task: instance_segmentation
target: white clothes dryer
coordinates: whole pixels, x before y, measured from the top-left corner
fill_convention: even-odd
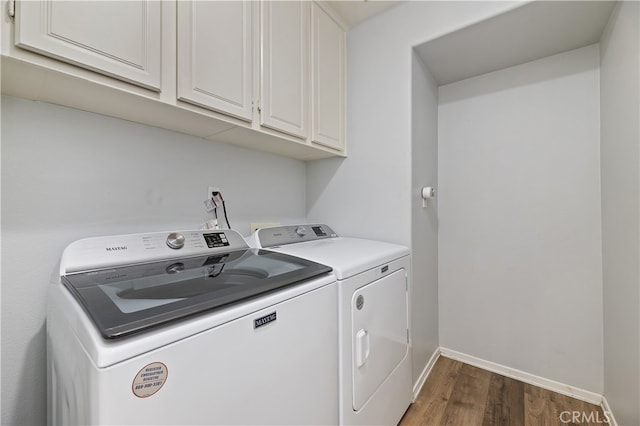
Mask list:
[[[328,226],[321,223],[263,228],[258,230],[248,238],[249,244],[331,266],[338,282],[339,340],[339,414],[340,424],[372,425],[377,424],[397,424],[412,401],[411,347],[409,328],[409,304],[410,250],[404,246],[366,239],[340,237]]]

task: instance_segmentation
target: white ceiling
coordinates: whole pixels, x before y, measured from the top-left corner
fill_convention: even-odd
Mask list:
[[[418,55],[429,69],[438,84],[442,85],[535,60],[595,43],[599,41],[615,3],[611,1],[536,1],[517,8],[503,14],[420,45],[415,48]]]
[[[323,2],[336,13],[342,19],[344,24],[351,28],[363,21],[386,10],[386,9],[399,3],[401,1],[393,0],[328,0]]]

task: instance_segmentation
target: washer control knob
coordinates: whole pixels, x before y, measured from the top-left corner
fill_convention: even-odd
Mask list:
[[[173,232],[175,233],[170,233],[167,237],[166,243],[170,248],[175,249],[179,249],[183,247],[185,243],[185,238],[183,234],[177,233]]]
[[[296,234],[300,236],[304,236],[306,235],[308,231],[307,231],[306,227],[302,226],[298,226],[296,230]]]

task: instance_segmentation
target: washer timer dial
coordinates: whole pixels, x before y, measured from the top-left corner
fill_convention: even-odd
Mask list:
[[[185,243],[185,238],[183,234],[173,232],[175,233],[170,233],[167,237],[166,244],[172,249],[179,249],[183,247]]]

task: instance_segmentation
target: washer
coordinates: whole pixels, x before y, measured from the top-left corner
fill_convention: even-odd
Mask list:
[[[48,424],[336,424],[338,420],[338,369],[336,332],[338,324],[337,287],[330,267],[306,260],[266,250],[251,249],[235,230],[149,233],[84,239],[69,245],[63,253],[59,275],[50,286],[47,311]]]
[[[253,247],[261,247],[310,260],[331,266],[338,281],[339,327],[339,343],[340,423],[361,425],[380,424],[397,424],[412,401],[412,383],[408,295],[410,271],[410,253],[407,247],[378,241],[339,237],[329,226],[322,224],[303,224],[258,229],[248,240]]]

